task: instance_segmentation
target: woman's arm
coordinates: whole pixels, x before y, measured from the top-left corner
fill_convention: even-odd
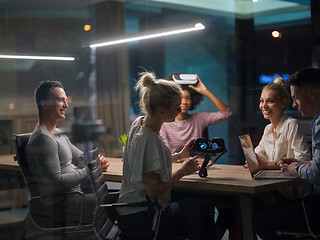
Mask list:
[[[194,141],[194,139],[191,139],[179,153],[176,153],[172,154],[172,162],[176,163],[177,161],[178,163],[182,162],[190,156],[190,149]]]
[[[193,173],[199,170],[201,168],[200,167],[197,160],[197,156],[193,157],[191,157],[185,160],[182,164],[180,169],[173,173],[167,182],[164,182],[160,180],[160,176],[156,173],[155,172],[151,172],[143,174],[143,181],[146,192],[146,193],[149,197],[153,198],[169,190],[172,186],[174,184],[179,181],[182,177]]]
[[[205,96],[217,107],[218,111],[223,112],[227,112],[229,111],[229,107],[226,105],[217,97],[211,92],[206,87],[197,75],[198,80],[198,84],[195,86],[190,85],[189,87],[201,94]]]
[[[259,164],[260,168],[263,169],[274,169],[278,170],[280,169],[280,161],[267,161],[263,159],[257,154],[256,154]],[[278,162],[279,164],[275,164]]]

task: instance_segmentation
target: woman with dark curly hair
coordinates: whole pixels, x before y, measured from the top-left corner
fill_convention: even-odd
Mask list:
[[[197,77],[198,81],[196,86],[190,85],[181,85],[183,90],[183,94],[180,107],[181,111],[176,117],[174,122],[167,122],[163,124],[160,133],[168,147],[170,148],[171,152],[178,156],[173,159],[178,159],[177,162],[182,162],[182,160],[179,156],[182,149],[188,142],[191,139],[201,137],[205,128],[218,122],[225,120],[231,116],[231,112],[228,106],[224,104],[221,100],[208,90],[198,76]],[[214,105],[218,110],[218,112],[205,112],[189,114],[189,110],[193,110],[202,100],[205,95]],[[169,80],[173,80],[172,76],[178,73],[172,73],[168,78]]]

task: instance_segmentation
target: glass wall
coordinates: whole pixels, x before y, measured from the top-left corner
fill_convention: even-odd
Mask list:
[[[97,95],[97,117],[102,119],[108,131],[102,142],[104,150],[108,155],[119,156],[121,147],[117,139],[120,135],[128,131],[130,123],[140,112],[137,105],[138,95],[133,88],[139,73],[146,70],[152,71],[160,78],[166,78],[171,72],[197,73],[209,90],[231,107],[233,114],[230,119],[209,127],[209,137],[217,136],[225,139],[229,152],[222,158],[221,163],[240,163],[237,150],[229,146],[231,141],[236,143],[231,146],[238,146],[236,136],[252,127],[259,128],[265,124],[262,118],[251,126],[250,115],[257,112],[259,93],[263,76],[272,77],[276,74],[290,74],[300,67],[311,65],[313,36],[309,1],[276,1],[273,5],[260,2],[230,1],[222,7],[219,1],[213,1],[212,4],[183,2],[149,1],[85,1],[64,3],[50,2],[43,4],[39,1],[7,1],[1,5],[2,54],[65,56],[74,56],[76,61],[26,60],[1,59],[1,119],[12,121],[10,131],[1,135],[32,131],[37,121],[37,112],[33,99],[33,91],[40,81],[49,80],[60,80],[66,88],[70,103],[67,127],[73,122],[73,108],[90,105],[89,95]],[[99,48],[94,51],[88,47],[90,44],[134,34],[176,27],[202,22],[206,28],[201,31]],[[197,112],[218,110],[206,97],[194,111]],[[273,30],[278,30],[281,35],[278,39],[270,36]],[[96,73],[95,86],[89,84],[91,75]],[[84,25],[89,25],[91,29],[84,30]]]
[[[250,132],[256,145],[267,122],[258,109],[261,87],[279,75],[285,78],[300,68],[313,65],[314,29],[311,19],[311,10],[310,1],[287,0],[263,1],[218,0],[178,1],[155,0],[151,1],[120,1],[86,0],[69,1],[53,0],[7,0],[0,3],[1,55],[60,56],[75,57],[74,61],[46,60],[32,60],[0,58],[0,154],[6,156],[14,154],[11,138],[12,133],[21,133],[32,132],[38,121],[37,110],[33,97],[34,90],[41,81],[50,80],[61,81],[65,87],[70,107],[67,111],[67,119],[59,126],[66,131],[70,131],[73,123],[80,118],[87,119],[86,112],[80,111],[89,106],[93,108],[94,118],[101,119],[107,131],[99,142],[99,150],[108,157],[122,157],[122,148],[118,138],[129,130],[130,124],[140,113],[138,105],[139,97],[133,87],[142,71],[152,71],[160,78],[167,78],[171,72],[193,73],[197,74],[209,90],[230,107],[232,115],[229,119],[213,125],[208,128],[209,137],[222,137],[225,141],[228,152],[218,162],[225,164],[243,164],[244,160],[239,144],[238,135]],[[205,26],[205,30],[97,48],[89,48],[90,44],[126,37],[156,30],[164,30],[190,25],[200,22]],[[193,112],[210,112],[218,110],[206,97]],[[4,191],[0,202],[10,201]],[[271,36],[274,30],[280,32],[278,37]],[[2,184],[7,186],[7,178],[3,178]]]

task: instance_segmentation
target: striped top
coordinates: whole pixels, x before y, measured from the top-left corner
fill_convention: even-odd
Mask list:
[[[183,147],[187,144],[190,139],[195,138],[202,137],[203,132],[205,128],[209,126],[227,119],[232,115],[230,110],[226,112],[220,112],[206,113],[204,112],[192,114],[185,120],[180,121],[176,120],[173,122],[164,122],[160,131],[160,136],[162,136],[167,146],[168,146],[172,153],[179,152],[181,151]]]

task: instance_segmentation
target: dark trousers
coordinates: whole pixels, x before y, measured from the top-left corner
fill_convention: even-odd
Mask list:
[[[296,233],[302,232],[307,232],[307,228],[302,206],[301,201],[289,201],[286,203],[278,204],[259,209],[255,215],[254,224],[254,228],[259,237],[264,240],[291,239],[296,239],[289,236],[278,236],[277,233],[279,231],[291,232]]]
[[[63,197],[59,197],[60,200],[57,203],[49,205],[43,203],[41,199],[36,199],[31,202],[31,211],[30,213],[35,222],[40,226],[49,228],[54,227],[61,227],[66,226],[77,225],[82,218],[82,224],[89,224],[93,222],[93,215],[96,204],[93,194],[85,194],[84,196],[79,193],[73,193],[71,194],[67,194]]]
[[[145,239],[145,240],[154,238],[156,233],[157,235],[157,239],[168,239],[176,237],[176,232],[175,223],[177,222],[178,212],[180,212],[179,207],[173,203],[162,212],[160,217],[160,221],[157,233],[155,231],[157,229],[153,229],[156,219],[156,210],[151,208],[146,211],[142,211],[137,213],[125,215],[118,215],[117,222],[119,227],[124,238],[133,240],[134,239],[139,240]]]
[[[173,202],[162,212],[159,227],[157,234],[157,239],[175,239],[179,237],[187,238],[191,240],[203,240],[208,239],[212,240],[216,239],[215,232],[215,227],[213,213],[214,215],[214,206],[206,205],[203,200],[195,199],[185,199],[178,202]],[[153,239],[155,234],[152,230],[152,223],[153,225],[155,211],[151,209],[147,211],[122,216],[118,216],[118,225],[123,235],[129,239]]]
[[[212,240],[216,239],[215,234],[215,230],[213,214],[213,209],[210,210],[211,206],[207,206],[203,204],[203,200],[191,199],[185,199],[178,202],[173,202],[161,214],[161,219],[157,235],[157,239],[175,239],[178,237],[182,237],[194,240],[203,240],[208,239]],[[122,216],[118,216],[118,225],[124,236],[130,239],[154,239],[154,232],[152,231],[152,227],[155,211],[150,209],[147,211]]]
[[[68,222],[78,222],[78,218],[79,220],[81,216],[82,218],[82,224],[92,224],[93,220],[93,216],[96,205],[95,199],[93,195],[94,194],[85,194],[84,197],[79,194],[75,194],[71,196],[70,196],[65,200],[64,205],[66,216],[67,223]],[[82,211],[82,217],[80,214]]]

